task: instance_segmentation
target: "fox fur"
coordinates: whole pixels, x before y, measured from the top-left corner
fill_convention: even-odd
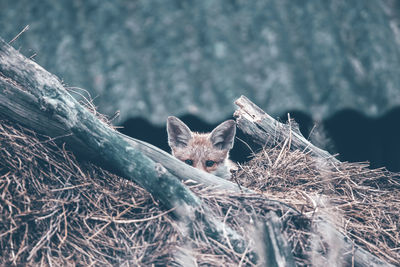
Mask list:
[[[202,133],[192,132],[189,127],[176,117],[169,116],[167,122],[168,143],[172,151],[172,155],[184,162],[196,168],[226,179],[231,178],[231,171],[236,166],[233,162],[229,160],[229,151],[232,149],[236,132],[236,128],[235,121],[231,120],[226,121],[217,126],[211,133]]]

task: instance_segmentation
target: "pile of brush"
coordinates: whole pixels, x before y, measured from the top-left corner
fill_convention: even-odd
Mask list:
[[[312,224],[314,219],[320,217],[329,222],[357,244],[376,256],[394,264],[400,263],[400,175],[383,169],[370,169],[367,163],[336,163],[334,168],[327,162],[314,158],[299,150],[291,151],[285,146],[277,145],[272,148],[264,149],[255,155],[251,161],[241,167],[236,176],[241,185],[256,190],[270,199],[277,199],[299,210]],[[305,233],[296,229],[289,236],[293,250],[303,253],[313,247],[313,233]],[[313,254],[314,261],[319,255]],[[329,230],[324,234],[329,236]]]
[[[174,238],[158,238],[176,235],[164,211],[157,206],[146,191],[132,183],[122,179],[91,164],[79,163],[71,153],[56,145],[53,140],[6,121],[1,121],[0,132],[0,265],[38,264],[59,266],[73,264],[88,266],[95,264],[122,264],[128,261],[145,265],[164,262],[170,253],[169,248],[175,243]]]
[[[190,228],[184,223],[177,222],[172,213],[153,199],[151,195],[135,184],[110,173],[94,165],[76,159],[72,153],[56,143],[54,139],[40,135],[16,124],[2,119],[0,128],[0,265],[81,265],[85,266],[100,265],[138,266],[165,265],[190,266],[194,264],[212,266],[245,264],[252,265],[247,257],[257,248],[250,241],[257,235],[255,226],[252,232],[246,226],[256,214],[261,215],[278,208],[264,206],[265,202],[262,196],[252,195],[228,194],[198,185],[189,185],[194,192],[211,207],[218,217],[245,237],[249,244],[243,254],[239,254],[229,245],[222,244],[206,235],[200,222],[194,222]],[[281,216],[283,211],[278,211]]]
[[[221,220],[245,238],[248,245],[242,255],[234,251],[228,239],[224,245],[206,235],[200,222],[195,222],[189,227],[176,221],[173,214],[160,205],[143,189],[96,166],[79,160],[52,139],[35,133],[14,123],[0,121],[0,265],[59,265],[167,265],[186,266],[195,265],[220,266],[253,265],[248,256],[253,252],[263,256],[261,220],[269,218],[273,210],[280,219],[279,225],[290,245],[296,263],[299,267],[340,261],[339,249],[335,250],[334,242],[340,242],[329,236],[329,224],[316,229],[315,221],[323,219],[331,222],[345,234],[359,245],[385,261],[395,264],[400,260],[399,239],[400,181],[398,176],[382,169],[372,170],[361,164],[342,163],[334,169],[302,152],[288,150],[284,145],[266,148],[257,154],[235,174],[235,178],[240,184],[263,194],[234,194],[195,184],[187,184],[213,211]],[[284,208],[270,203],[267,199],[276,199],[296,209]],[[265,258],[258,263],[266,263]],[[321,233],[326,236],[322,241]]]

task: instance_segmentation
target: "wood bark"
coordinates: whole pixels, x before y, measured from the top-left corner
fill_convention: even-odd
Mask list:
[[[124,178],[135,182],[148,191],[168,209],[174,209],[177,218],[189,225],[196,220],[201,220],[203,224],[207,235],[221,243],[225,243],[227,235],[231,240],[234,250],[239,253],[244,253],[246,246],[244,239],[228,226],[217,220],[212,211],[175,176],[168,171],[162,164],[155,162],[143,153],[110,127],[101,121],[73,98],[65,89],[58,79],[34,62],[26,58],[0,38],[0,114],[1,118],[15,121],[37,132],[48,136],[62,139],[72,151],[88,158]],[[250,260],[254,262],[258,259],[254,253],[250,253]]]
[[[270,212],[266,222],[264,222],[263,227],[264,239],[263,237],[264,253],[264,261],[266,266],[272,267],[276,267],[295,266],[295,262],[292,254],[291,249],[288,245],[286,240],[281,232],[282,226],[278,216],[277,216],[275,212]]]

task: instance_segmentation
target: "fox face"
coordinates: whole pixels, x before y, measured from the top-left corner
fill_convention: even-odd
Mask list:
[[[172,155],[189,165],[223,178],[230,178],[231,175],[230,170],[234,165],[229,159],[229,152],[233,146],[235,134],[236,134],[236,126],[234,120],[229,120],[222,123],[218,126],[210,133],[200,133],[192,132],[182,121],[175,117],[168,117],[167,124],[168,142],[172,151]]]

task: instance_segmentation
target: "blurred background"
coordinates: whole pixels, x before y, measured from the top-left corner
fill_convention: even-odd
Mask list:
[[[370,161],[372,167],[384,166],[393,171],[400,171],[400,2],[396,0],[324,0],[318,1],[260,0],[189,1],[175,0],[117,0],[111,1],[85,0],[54,1],[50,0],[0,0],[0,37],[9,42],[17,49],[59,77],[77,97],[91,95],[99,111],[111,117],[119,110],[121,115],[113,123],[122,126],[122,132],[153,144],[168,151],[165,123],[168,115],[180,116],[194,131],[209,131],[222,121],[231,118],[235,108],[234,100],[244,94],[272,116],[286,122],[288,113],[299,123],[302,133],[316,144],[332,153],[339,153],[339,159],[346,161]],[[236,146],[232,154],[234,160],[245,161],[250,152],[241,141],[236,141]],[[27,30],[13,40],[23,29]],[[239,133],[239,138],[247,139]]]

